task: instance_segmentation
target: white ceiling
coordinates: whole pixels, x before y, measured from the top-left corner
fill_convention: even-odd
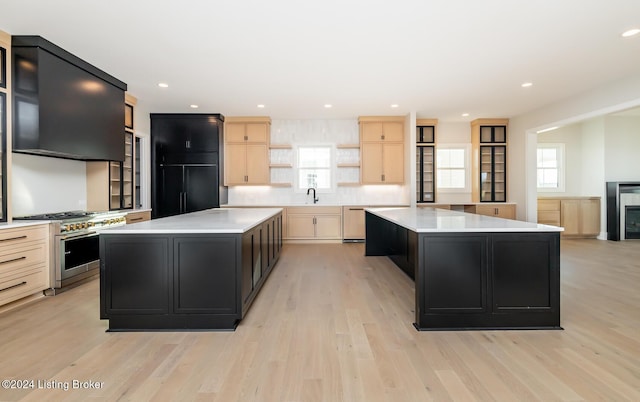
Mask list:
[[[479,117],[513,117],[610,82],[640,73],[640,36],[622,39],[621,32],[640,25],[640,0],[327,0],[323,1],[279,0],[109,0],[3,0],[0,9],[0,29],[13,35],[39,35],[127,83],[130,91],[151,112],[209,112],[227,115],[268,115],[274,118],[352,118],[359,115],[405,114],[414,111],[418,117],[433,117],[445,121],[466,121]],[[157,82],[168,82],[170,88],[160,89]],[[521,88],[523,82],[533,82],[532,88]],[[189,104],[199,104],[199,110],[190,109]]]

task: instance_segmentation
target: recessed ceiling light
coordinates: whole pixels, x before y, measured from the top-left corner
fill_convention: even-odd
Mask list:
[[[560,128],[557,126],[552,126],[554,127],[545,128],[547,129],[538,130],[536,133],[542,133],[554,130]]]
[[[469,115],[469,113],[462,113],[463,118],[464,117],[468,117]]]
[[[263,108],[266,106],[263,104],[258,104],[257,107],[259,108]]]
[[[400,106],[397,104],[391,104],[391,106],[390,104],[391,108],[397,108]]]
[[[636,28],[625,31],[621,36],[624,37],[629,37],[634,36],[640,33],[640,29],[639,28]]]
[[[200,107],[199,106],[195,104],[191,104],[190,107],[195,109],[196,108]]]
[[[534,84],[530,82],[526,82],[520,85],[524,88],[530,87]]]
[[[166,83],[161,83],[163,82],[159,83],[158,82],[158,86],[162,88],[167,88],[169,85]]]
[[[330,108],[333,106],[330,104],[325,104],[324,107],[326,108]]]

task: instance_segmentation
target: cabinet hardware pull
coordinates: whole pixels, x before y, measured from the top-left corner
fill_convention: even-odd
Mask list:
[[[245,142],[246,141],[248,141],[248,137],[246,134],[244,137]]]
[[[10,289],[25,285],[28,283],[25,281],[24,281],[18,284],[7,287],[3,289],[0,289],[0,292],[10,290]]]
[[[385,134],[381,135],[381,140],[384,140],[385,139],[385,135],[383,135]]]
[[[11,238],[1,239],[0,238],[0,242],[10,241],[14,240],[25,239],[27,238],[27,235],[24,235],[20,236]]]
[[[26,256],[22,256],[17,258],[16,258],[0,262],[0,264],[4,264],[17,261],[26,259],[27,258]]]
[[[349,208],[349,210],[355,211],[364,210],[364,208]]]
[[[131,222],[140,221],[144,219],[141,217],[137,217],[139,218],[134,218],[130,219]]]
[[[385,181],[385,175],[383,174],[381,175],[382,181]]]

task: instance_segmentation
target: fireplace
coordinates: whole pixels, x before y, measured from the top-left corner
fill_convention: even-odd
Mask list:
[[[640,206],[635,205],[633,206],[626,206],[624,216],[624,239],[640,239]]]
[[[640,182],[607,182],[607,238],[610,240],[625,240],[640,239]]]

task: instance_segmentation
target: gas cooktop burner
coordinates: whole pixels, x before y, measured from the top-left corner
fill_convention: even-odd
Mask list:
[[[77,211],[70,211],[68,212],[52,213],[48,213],[28,216],[16,217],[13,219],[28,220],[60,220],[80,218],[92,216],[97,214],[93,212]]]

